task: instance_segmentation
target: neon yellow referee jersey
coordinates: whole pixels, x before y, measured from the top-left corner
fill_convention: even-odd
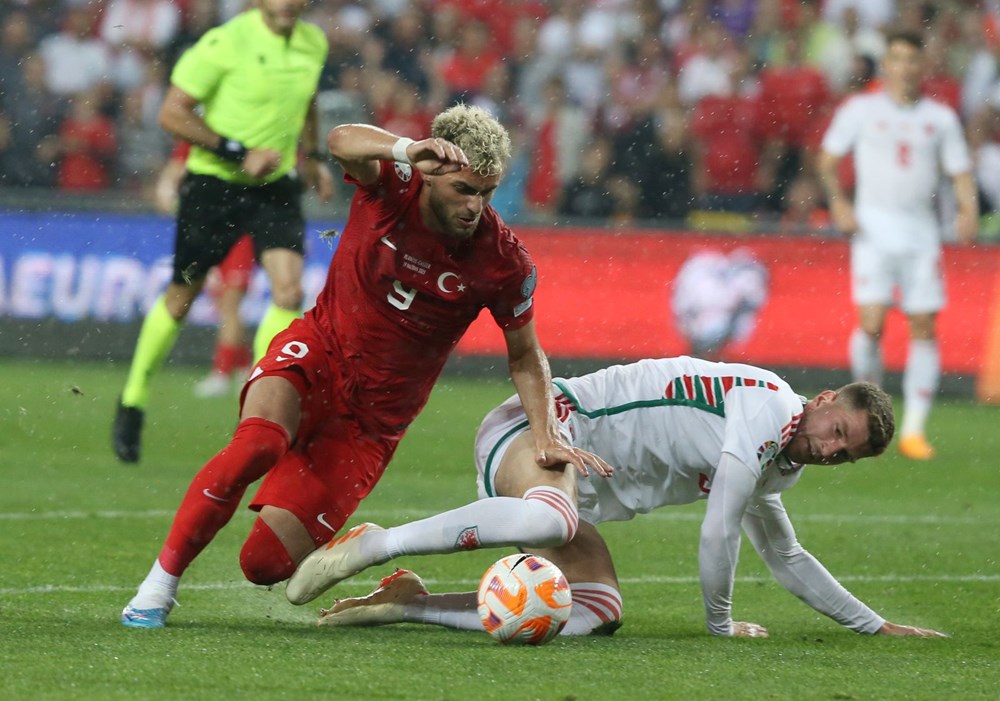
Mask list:
[[[260,11],[255,9],[240,14],[225,24],[210,30],[180,58],[171,75],[171,83],[203,104],[205,123],[222,136],[240,141],[248,148],[271,148],[282,153],[282,163],[276,171],[261,179],[249,178],[236,163],[222,159],[206,149],[193,145],[186,166],[193,173],[215,176],[226,181],[244,184],[260,184],[278,179],[294,168],[298,141],[328,52],[327,38],[319,27],[299,20],[289,38],[274,34],[265,24]]]

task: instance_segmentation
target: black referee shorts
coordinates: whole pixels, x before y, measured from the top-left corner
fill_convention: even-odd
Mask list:
[[[304,220],[301,204],[303,185],[299,179],[287,175],[269,184],[252,186],[229,183],[216,177],[187,173],[180,186],[174,257],[173,283],[187,284],[204,278],[210,268],[220,263],[238,239],[246,232],[253,238],[255,255],[258,260],[264,251],[274,248],[285,248],[304,253]]]

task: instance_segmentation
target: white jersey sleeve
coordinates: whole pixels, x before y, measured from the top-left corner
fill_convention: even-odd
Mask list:
[[[721,448],[723,454],[730,454],[752,469],[756,479],[760,477],[764,467],[773,462],[786,446],[797,429],[803,408],[802,398],[790,391],[774,391],[763,386],[747,387],[733,387],[726,395],[726,418],[723,442]]]
[[[838,108],[830,125],[824,135],[821,146],[823,150],[833,155],[842,157],[852,150],[858,138],[864,117],[863,103],[856,98],[851,98],[845,102]]]
[[[702,524],[699,548],[699,572],[708,631],[713,635],[732,636],[732,620],[731,616],[733,584],[740,545],[740,526],[742,518],[757,482],[756,470],[730,454],[724,452],[718,465],[707,502],[706,513]]]
[[[798,543],[794,530],[781,501],[780,494],[772,493],[752,498],[743,518],[743,527],[754,547],[777,579],[786,589],[811,607],[847,627],[860,633],[875,634],[886,621],[869,607],[851,594],[807,551]]]
[[[942,168],[947,175],[952,176],[964,173],[971,172],[973,165],[968,146],[957,114],[952,110],[942,105],[942,115],[941,119],[942,127],[941,158]]]

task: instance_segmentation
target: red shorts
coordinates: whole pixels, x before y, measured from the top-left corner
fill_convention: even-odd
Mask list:
[[[214,296],[220,294],[223,287],[231,287],[240,289],[244,291],[248,288],[255,262],[253,240],[250,235],[244,234],[237,241],[220,264],[215,268],[217,275],[210,274],[207,284],[208,293]]]
[[[359,421],[359,412],[347,405],[335,353],[329,351],[321,336],[309,322],[299,318],[273,339],[267,352],[255,368],[251,382],[260,376],[273,375],[287,377],[300,393],[302,417],[294,445],[265,477],[249,508],[258,511],[266,504],[293,512],[307,529],[317,546],[328,542],[354,512],[382,476],[402,436],[388,437],[367,431],[362,426],[373,425],[370,421]],[[246,393],[244,386],[241,407]]]

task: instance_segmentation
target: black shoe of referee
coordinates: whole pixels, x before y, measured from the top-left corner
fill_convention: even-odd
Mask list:
[[[141,436],[144,420],[144,412],[141,408],[124,406],[119,399],[113,428],[112,439],[115,453],[121,462],[134,463],[139,462],[141,446]]]

